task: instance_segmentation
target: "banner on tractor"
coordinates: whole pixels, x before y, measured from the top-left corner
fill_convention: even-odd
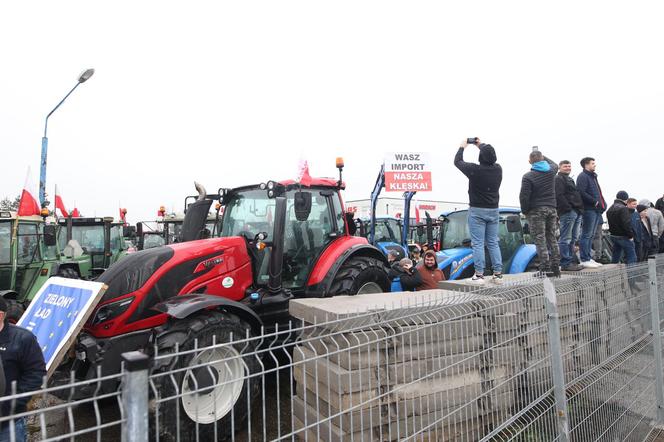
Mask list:
[[[36,336],[45,358],[48,375],[57,367],[75,339],[78,333],[89,317],[106,289],[106,285],[100,282],[87,281],[56,277],[50,277],[36,294],[26,311],[19,320],[17,325],[31,331]]]
[[[428,153],[388,153],[384,159],[385,173],[385,190],[402,192],[411,191],[423,192],[432,190],[432,179],[431,172],[429,168],[430,162],[429,163]]]

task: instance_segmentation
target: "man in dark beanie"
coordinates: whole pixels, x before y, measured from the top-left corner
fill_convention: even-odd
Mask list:
[[[498,238],[499,212],[498,208],[499,200],[499,190],[502,180],[502,168],[497,162],[495,150],[491,145],[481,143],[479,139],[475,138],[474,143],[479,149],[479,164],[465,162],[463,158],[464,150],[468,145],[467,140],[462,141],[454,159],[454,164],[469,180],[469,203],[468,224],[472,247],[475,272],[472,281],[480,284],[484,283],[485,261],[485,245],[487,247],[493,268],[493,282],[502,282],[502,260]]]
[[[5,385],[5,396],[12,394],[12,392],[23,393],[39,389],[46,374],[44,356],[35,336],[29,331],[23,328],[15,326],[5,322],[8,303],[4,298],[0,297],[0,357],[4,369]],[[15,441],[26,441],[25,417],[21,417],[11,421],[4,421],[0,427],[0,440],[9,440],[10,430],[10,425],[14,425]],[[0,410],[3,416],[22,413],[26,411],[26,407],[29,397],[21,397],[12,404],[13,400],[6,400],[0,401]]]
[[[634,241],[634,234],[631,221],[631,215],[626,203],[629,197],[627,191],[619,191],[616,196],[614,203],[607,212],[607,219],[613,244],[612,263],[619,263],[623,255],[627,264],[633,264],[637,262],[637,258]]]
[[[531,170],[523,176],[520,195],[521,212],[527,216],[530,231],[537,249],[537,254],[540,262],[538,275],[543,276],[560,276],[560,255],[559,248],[556,238],[556,233],[558,226],[556,209],[557,205],[554,181],[559,166],[546,157],[539,150],[535,150],[529,154],[529,161],[531,165]]]

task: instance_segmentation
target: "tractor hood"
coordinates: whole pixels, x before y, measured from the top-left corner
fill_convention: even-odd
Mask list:
[[[468,248],[454,248],[440,251],[436,253],[437,259],[439,264],[438,265],[441,270],[446,268],[450,266],[454,267],[458,267],[460,262],[464,260],[467,256],[472,256],[472,249]],[[458,264],[454,265],[455,261]]]
[[[223,266],[225,271],[230,271],[234,267],[245,265],[249,260],[244,239],[239,237],[226,237],[192,241],[153,248],[130,254],[112,266],[96,280],[107,284],[108,288],[103,296],[101,303],[133,293],[141,289],[149,290],[156,285],[163,284],[165,280],[170,280],[170,295],[164,292],[159,298],[167,298],[175,295],[190,281],[216,267]],[[232,248],[232,256],[227,255]]]

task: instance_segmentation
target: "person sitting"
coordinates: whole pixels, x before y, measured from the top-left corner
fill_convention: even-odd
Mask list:
[[[424,255],[423,265],[419,266],[417,270],[419,272],[422,282],[417,288],[418,292],[420,290],[438,289],[438,283],[445,280],[444,274],[438,267],[435,251],[431,250],[427,250]]]
[[[415,291],[422,283],[422,279],[420,274],[413,266],[412,261],[408,258],[404,258],[399,261],[394,263],[388,272],[388,276],[392,284],[392,291]]]

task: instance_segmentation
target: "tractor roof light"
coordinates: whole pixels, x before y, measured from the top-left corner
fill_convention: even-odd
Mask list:
[[[336,160],[336,168],[340,169],[344,168],[344,161],[342,157],[337,157]]]
[[[274,190],[269,190],[268,192],[268,196],[269,198],[273,198],[275,197],[275,193]]]
[[[43,217],[47,217],[49,215],[49,211],[48,208],[42,208],[40,211],[40,215]]]

